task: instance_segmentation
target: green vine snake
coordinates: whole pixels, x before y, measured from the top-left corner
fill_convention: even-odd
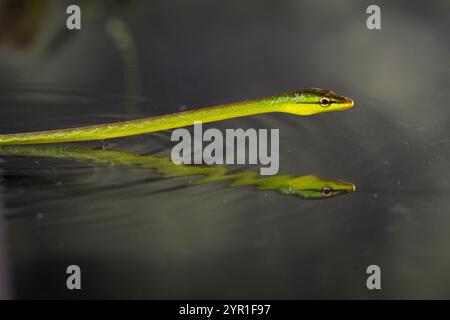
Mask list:
[[[326,112],[349,109],[353,106],[353,101],[349,98],[341,96],[329,90],[310,88],[274,96],[203,108],[195,110],[157,116],[134,120],[64,129],[24,133],[6,134],[0,135],[0,145],[16,145],[37,144],[56,143],[108,139],[154,132],[192,125],[196,122],[208,123],[233,118],[273,112],[281,112],[299,115],[309,115]]]
[[[202,178],[195,180],[192,185],[223,181],[230,181],[228,187],[247,186],[254,186],[259,190],[272,190],[284,195],[291,195],[306,199],[325,199],[353,192],[356,188],[353,183],[337,180],[323,179],[313,175],[308,175],[297,177],[292,177],[288,175],[277,175],[269,177],[258,177],[256,172],[250,171],[228,174],[228,169],[223,166],[194,166],[179,164],[174,164],[170,158],[151,155],[139,155],[123,151],[96,149],[82,149],[51,146],[46,147],[12,146],[0,147],[0,155],[30,156],[69,159],[112,165],[132,165],[151,169],[156,173],[166,178],[189,176],[202,176]]]

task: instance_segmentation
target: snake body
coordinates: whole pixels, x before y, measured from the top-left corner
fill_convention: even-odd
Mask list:
[[[108,139],[143,134],[192,125],[197,122],[205,123],[240,117],[273,112],[282,112],[300,115],[310,115],[325,112],[349,109],[353,106],[353,101],[349,98],[341,96],[329,90],[312,88],[286,93],[274,96],[203,108],[195,110],[156,116],[134,120],[88,126],[44,131],[0,135],[0,145],[15,145],[56,143]]]

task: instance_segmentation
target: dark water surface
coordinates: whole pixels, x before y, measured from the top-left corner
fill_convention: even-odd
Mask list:
[[[257,1],[136,1],[124,6],[113,2],[81,6],[87,13],[81,32],[64,32],[65,1],[48,2],[39,28],[30,27],[36,34],[27,42],[0,37],[0,132],[7,133],[58,128],[137,118],[143,115],[162,114],[309,87],[326,87],[356,100],[354,110],[301,117],[285,114],[262,115],[208,124],[203,128],[280,128],[280,173],[295,176],[311,174],[354,182],[358,192],[322,201],[309,201],[249,187],[228,188],[221,182],[193,186],[188,183],[196,177],[165,178],[148,168],[138,166],[37,156],[0,155],[0,295],[21,298],[378,298],[450,298],[450,137],[449,46],[450,10],[449,1],[378,3],[382,10],[382,31],[370,31],[365,27],[367,1],[334,2],[274,1],[263,5]],[[170,156],[170,132],[110,140],[105,149]],[[66,266],[78,264],[82,271],[82,291],[66,290]],[[373,263],[382,269],[382,291],[369,291],[366,286],[366,268]],[[66,145],[71,148],[102,148],[101,141]],[[258,166],[230,167],[230,171],[258,170]]]

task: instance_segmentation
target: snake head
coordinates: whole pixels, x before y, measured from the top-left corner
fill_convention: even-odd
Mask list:
[[[291,179],[282,187],[282,193],[297,196],[306,199],[325,199],[345,194],[356,191],[356,187],[353,183],[337,180],[324,179],[313,175],[307,175]]]
[[[352,108],[354,103],[353,100],[347,97],[341,96],[332,91],[325,89],[311,88],[301,90],[289,93],[284,98],[284,111],[290,113],[298,115],[310,115],[325,112],[344,110]]]

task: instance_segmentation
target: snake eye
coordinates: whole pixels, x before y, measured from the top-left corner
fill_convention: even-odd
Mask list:
[[[321,193],[324,197],[328,197],[332,195],[332,188],[328,186],[326,186],[322,188]]]
[[[325,97],[324,97],[319,100],[319,104],[323,107],[328,107],[331,103],[330,99]]]

